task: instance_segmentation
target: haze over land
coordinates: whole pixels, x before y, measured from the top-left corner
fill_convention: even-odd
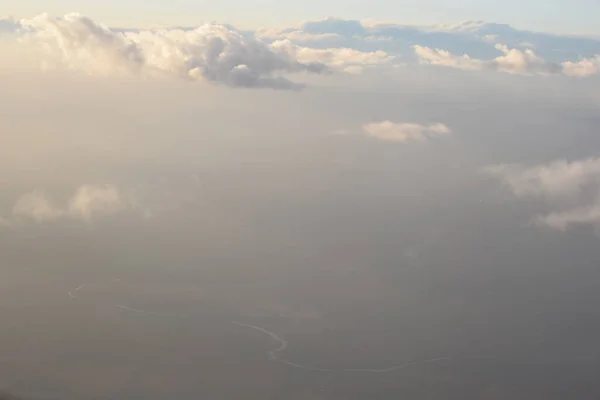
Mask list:
[[[234,26],[214,24],[146,31],[121,26],[111,28],[80,14],[0,20],[0,119],[0,279],[0,388],[30,399],[398,399],[594,399],[600,394],[600,360],[598,303],[600,194],[599,123],[600,39],[520,31],[506,25],[478,22],[422,27],[330,18],[277,29],[239,30]]]

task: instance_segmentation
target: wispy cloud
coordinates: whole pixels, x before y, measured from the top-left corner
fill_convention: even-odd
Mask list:
[[[555,210],[547,214],[534,217],[534,222],[564,231],[572,225],[582,225],[600,222],[600,157],[569,162],[565,160],[559,160],[551,163],[527,167],[520,165],[498,165],[485,168],[485,173],[498,179],[506,185],[514,195],[520,198],[537,198],[542,199]]]
[[[114,214],[138,207],[133,195],[124,193],[112,185],[83,185],[77,189],[73,195],[69,198],[64,206],[56,205],[44,192],[36,190],[20,197],[13,207],[12,212],[15,217],[29,219],[39,223],[53,221],[65,218],[75,219],[91,223],[96,217]]]
[[[600,158],[589,158],[576,161],[559,160],[546,164],[527,166],[515,164],[507,164],[485,167],[484,172],[499,179],[506,184],[517,197],[543,197],[550,200],[577,197],[581,195],[585,187],[589,185],[600,185]]]
[[[382,140],[402,143],[413,142],[423,142],[433,138],[452,134],[452,130],[442,123],[437,123],[425,125],[414,123],[396,123],[386,120],[386,121],[370,123],[363,125],[363,131],[369,136]]]

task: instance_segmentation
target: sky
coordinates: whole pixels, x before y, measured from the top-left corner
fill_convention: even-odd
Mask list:
[[[43,11],[56,15],[77,11],[113,26],[135,26],[140,27],[174,25],[193,25],[214,20],[248,27],[275,26],[322,18],[330,16],[348,19],[375,19],[407,24],[426,24],[455,23],[468,20],[479,20],[510,24],[520,28],[546,32],[592,34],[600,34],[596,22],[600,16],[600,4],[592,0],[569,1],[565,0],[533,0],[524,2],[517,0],[459,0],[450,2],[443,0],[424,0],[420,1],[404,0],[393,1],[389,0],[308,0],[296,3],[271,0],[225,0],[217,2],[200,0],[149,1],[133,0],[82,1],[58,0],[51,2],[36,0],[25,0],[17,2],[2,0],[0,4],[3,14],[19,17],[30,17]]]
[[[171,2],[172,14],[159,14],[162,6],[130,3],[126,14],[108,3],[87,7],[81,1],[73,6],[11,5],[24,18],[0,19],[0,306],[0,389],[28,398],[217,399],[361,400],[366,398],[513,399],[550,400],[598,398],[600,265],[600,39],[538,32],[539,13],[509,11],[512,5],[478,7],[469,15],[446,16],[416,10],[409,26],[396,5],[347,3],[347,11],[335,12],[335,4],[311,5],[305,15],[283,7],[275,23],[267,4],[230,11],[211,6],[217,24],[190,21],[196,6]],[[577,11],[585,7],[573,6],[559,17],[567,27]],[[138,26],[153,23],[189,26],[147,30]],[[387,14],[392,23],[373,22]]]

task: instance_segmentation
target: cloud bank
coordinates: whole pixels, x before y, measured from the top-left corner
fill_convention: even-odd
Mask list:
[[[82,15],[71,13],[59,18],[45,14],[22,20],[0,19],[0,32],[11,32],[17,35],[20,45],[34,49],[43,69],[67,68],[92,75],[111,76],[173,77],[190,81],[201,81],[246,88],[301,89],[304,85],[291,77],[298,74],[322,74],[332,72],[359,74],[368,69],[404,65],[412,63],[430,64],[469,70],[485,70],[527,75],[561,75],[583,78],[598,74],[600,70],[600,40],[550,35],[516,30],[506,25],[472,21],[459,24],[423,27],[332,18],[316,21],[307,21],[298,26],[250,31],[240,31],[227,24],[205,24],[191,28],[184,27],[152,30],[112,29]]]
[[[28,20],[19,21],[24,32],[18,39],[22,45],[31,46],[41,58],[43,69],[65,68],[84,72],[91,75],[110,76],[114,75],[155,76],[168,76],[193,81],[207,81],[235,87],[285,89],[300,89],[302,85],[291,81],[287,75],[301,73],[320,74],[333,71],[356,73],[371,65],[389,64],[395,58],[382,51],[364,52],[349,48],[317,49],[299,46],[286,39],[268,43],[242,33],[226,25],[205,24],[193,29],[168,29],[118,32],[82,15],[72,13],[60,18],[44,14]]]

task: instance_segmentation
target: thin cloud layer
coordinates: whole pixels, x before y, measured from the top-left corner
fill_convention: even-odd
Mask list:
[[[486,173],[499,179],[518,197],[542,197],[549,200],[579,197],[588,185],[600,185],[600,158],[591,158],[572,162],[560,160],[547,164],[533,166],[511,165],[513,164],[490,166],[485,168]]]
[[[566,211],[558,212],[553,212],[549,214],[535,217],[535,222],[540,225],[544,225],[557,230],[565,231],[572,226],[596,224],[600,223],[600,198],[598,204],[590,206],[571,209]]]
[[[125,194],[112,185],[83,185],[77,189],[73,195],[69,198],[64,206],[58,206],[42,192],[36,191],[26,194],[19,198],[13,207],[12,212],[15,217],[32,220],[39,223],[59,220],[65,218],[91,222],[97,217],[120,213],[128,209],[136,208],[136,203],[133,197]]]
[[[289,39],[272,43],[271,47],[286,54],[290,55],[299,62],[309,64],[326,65],[334,69],[350,73],[361,73],[364,67],[387,65],[391,64],[395,61],[395,57],[390,55],[383,51],[365,52],[360,51],[349,48],[338,48],[318,49],[296,46]]]
[[[571,61],[560,63],[549,62],[539,56],[531,49],[522,50],[509,48],[501,44],[495,44],[495,48],[503,53],[503,55],[487,61],[474,58],[467,55],[457,56],[445,50],[425,47],[414,45],[414,51],[422,64],[426,64],[456,68],[466,70],[489,70],[526,75],[547,75],[558,74],[582,78],[599,73],[600,59],[596,57],[592,59],[586,59],[576,62]]]
[[[501,165],[486,167],[485,173],[498,179],[506,185],[514,195],[520,198],[536,198],[544,200],[548,205],[556,209],[548,214],[536,216],[534,222],[556,229],[565,230],[573,225],[579,225],[594,224],[600,221],[600,158],[591,158],[582,160],[570,162],[563,160],[556,161],[548,164],[526,167],[519,165]]]
[[[428,125],[424,125],[413,123],[396,123],[386,120],[386,121],[371,123],[363,125],[363,130],[367,135],[381,140],[401,143],[416,142],[423,142],[430,139],[451,134],[453,132],[445,125],[440,123],[436,123]]]

